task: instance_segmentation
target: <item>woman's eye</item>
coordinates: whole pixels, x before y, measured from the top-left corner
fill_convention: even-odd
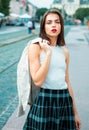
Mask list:
[[[54,22],[49,22],[51,21],[47,22],[45,23],[47,24],[52,24]],[[61,22],[59,21],[55,21],[55,23],[59,24]]]
[[[60,23],[60,21],[56,21],[56,23]]]
[[[51,24],[51,22],[47,22],[46,24]]]

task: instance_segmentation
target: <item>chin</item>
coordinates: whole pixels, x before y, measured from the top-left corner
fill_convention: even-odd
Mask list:
[[[60,34],[51,34],[50,37],[56,37]]]

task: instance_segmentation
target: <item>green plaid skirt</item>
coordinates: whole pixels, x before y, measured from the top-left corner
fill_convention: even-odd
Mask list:
[[[75,120],[74,117],[73,108],[72,99],[69,93],[68,89],[58,90],[53,90],[41,88],[39,93],[34,102],[28,114],[28,116],[25,124],[23,130],[76,130]]]

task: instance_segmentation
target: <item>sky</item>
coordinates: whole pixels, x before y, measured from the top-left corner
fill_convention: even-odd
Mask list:
[[[36,6],[40,8],[44,7],[49,8],[50,8],[51,3],[52,5],[53,0],[46,0],[48,1],[44,0],[27,0],[30,2]],[[36,4],[34,4],[34,3],[35,3]]]

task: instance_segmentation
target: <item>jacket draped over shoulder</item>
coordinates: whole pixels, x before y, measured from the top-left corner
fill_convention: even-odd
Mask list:
[[[29,42],[26,46],[23,51],[20,59],[17,66],[17,84],[18,94],[19,100],[18,111],[17,116],[20,116],[24,114],[27,106],[28,104],[31,105],[34,99],[34,94],[35,96],[38,91],[39,91],[38,89],[40,88],[36,87],[35,86],[31,78],[29,67],[28,54],[28,49],[29,45],[37,42],[41,42],[42,39],[41,38],[37,38]]]

